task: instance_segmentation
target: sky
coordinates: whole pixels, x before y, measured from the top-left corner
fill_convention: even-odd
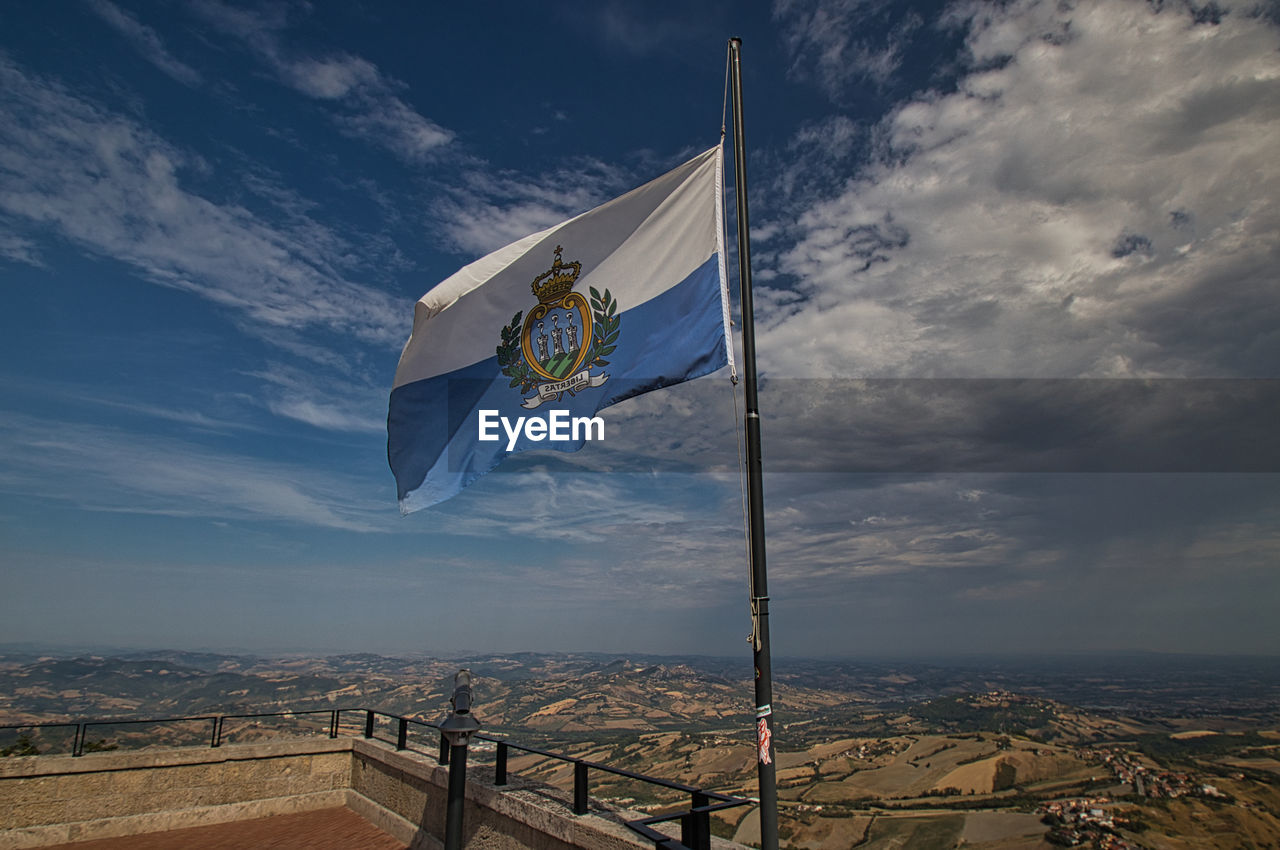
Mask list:
[[[386,401],[417,298],[470,260],[642,184],[718,141],[724,116],[726,39],[740,36],[763,431],[771,625],[774,656],[880,657],[982,653],[1280,653],[1280,447],[1280,8],[1273,3],[776,0],[767,2],[324,3],[211,0],[8,0],[0,23],[0,643],[266,652],[586,651],[749,656],[748,592],[737,427],[742,408],[725,371],[607,409],[605,440],[573,453],[520,454],[446,503],[401,518],[386,457]]]

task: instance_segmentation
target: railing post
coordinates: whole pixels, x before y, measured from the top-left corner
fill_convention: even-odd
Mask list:
[[[72,757],[78,757],[82,755],[83,744],[85,731],[85,723],[82,722],[77,724],[75,737],[73,741]]]
[[[212,727],[210,735],[210,748],[217,748],[220,746],[221,716],[212,718]]]
[[[693,831],[692,839],[694,843],[686,845],[696,850],[710,850],[710,814],[705,811],[691,811],[690,815]],[[709,799],[705,794],[696,791],[692,793],[691,809],[707,807],[710,803]]]
[[[699,850],[697,843],[696,832],[696,828],[694,822],[695,816],[692,812],[684,814],[680,819],[681,829],[681,834],[680,843],[691,850]]]
[[[574,795],[573,810],[576,816],[586,814],[588,810],[588,799],[587,786],[588,768],[586,762],[576,761],[574,765]]]
[[[400,717],[398,720],[398,728],[396,750],[402,750],[406,749],[407,735],[407,718]]]
[[[505,786],[507,783],[507,769],[508,749],[505,742],[499,741],[497,745],[495,764],[495,786]]]
[[[367,710],[366,713],[364,736],[367,739],[372,738],[374,734],[375,714],[373,710]]]
[[[339,715],[339,710],[332,710],[329,738],[334,739],[338,738]]]
[[[441,731],[439,747],[438,765],[445,766],[450,764],[451,745],[445,734]]]

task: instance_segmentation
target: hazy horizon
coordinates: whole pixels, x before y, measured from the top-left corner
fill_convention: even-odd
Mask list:
[[[621,659],[694,659],[743,664],[745,669],[750,667],[751,655],[749,651],[737,656],[694,652],[612,652],[588,649],[540,650],[536,649],[456,650],[403,650],[277,648],[249,649],[230,647],[125,646],[8,642],[0,644],[0,655],[43,655],[61,657],[91,655],[103,658],[168,653],[271,659],[278,658],[329,658],[368,655],[385,658],[425,658],[444,660],[528,655],[594,657]],[[1280,655],[1260,653],[1199,653],[1120,649],[1075,652],[1043,653],[1007,651],[1003,652],[858,656],[829,654],[775,655],[775,662],[783,664],[789,659],[798,661],[873,665],[903,663],[980,664],[987,662],[1029,664],[1087,660],[1167,660],[1171,661],[1262,660],[1280,658]]]

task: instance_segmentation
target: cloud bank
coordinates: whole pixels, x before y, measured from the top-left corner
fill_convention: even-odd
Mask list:
[[[996,8],[974,2],[953,7],[948,23],[967,32],[965,66],[952,91],[926,91],[893,109],[873,130],[873,156],[855,177],[821,200],[796,203],[762,250],[764,266],[783,280],[761,299],[769,308],[760,348],[772,373],[796,376],[1034,377],[1271,376],[1280,360],[1280,307],[1274,297],[1280,258],[1280,35],[1245,3],[1229,7],[1214,22],[1181,6],[1160,7],[1134,2],[1063,4],[1019,2]],[[783,180],[805,185],[803,160]]]

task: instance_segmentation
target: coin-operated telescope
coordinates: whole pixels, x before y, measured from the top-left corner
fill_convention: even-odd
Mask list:
[[[461,850],[463,837],[463,814],[466,779],[467,746],[472,735],[482,726],[472,712],[473,702],[470,670],[462,669],[454,676],[454,691],[450,701],[450,712],[438,729],[451,746],[448,752],[449,775],[444,846],[445,850]]]
[[[453,748],[466,747],[472,735],[480,729],[481,725],[472,712],[473,695],[470,670],[462,669],[454,677],[455,688],[450,701],[451,709],[448,715],[439,728]]]

